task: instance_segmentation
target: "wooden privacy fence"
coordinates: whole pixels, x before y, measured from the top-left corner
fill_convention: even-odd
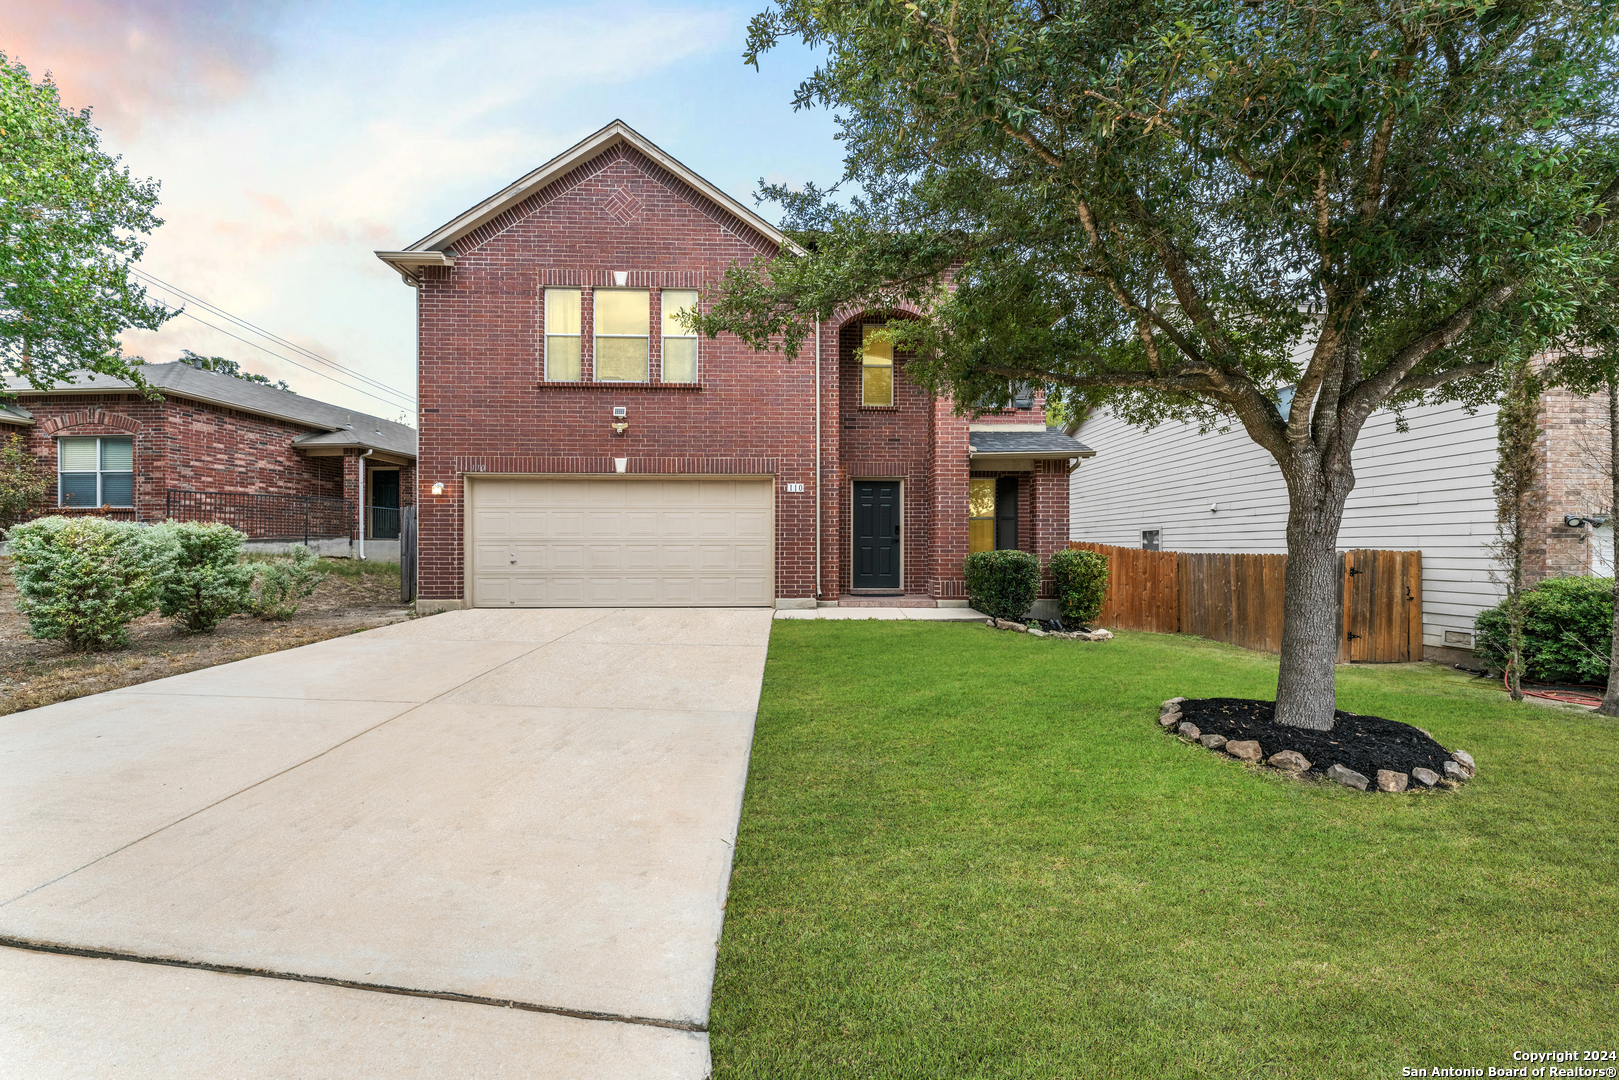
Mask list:
[[[1286,555],[1153,551],[1084,542],[1070,542],[1070,548],[1100,552],[1110,560],[1108,596],[1098,623],[1109,627],[1194,634],[1257,650],[1279,652],[1281,646]],[[1421,552],[1356,549],[1340,553],[1338,603],[1340,630],[1338,657],[1339,662],[1406,662],[1422,656]]]

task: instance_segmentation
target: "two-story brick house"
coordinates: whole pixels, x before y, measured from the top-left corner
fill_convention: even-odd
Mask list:
[[[402,251],[376,253],[417,290],[419,357],[419,607],[621,605],[813,606],[820,603],[964,604],[962,561],[971,548],[1018,547],[1046,558],[1067,540],[1069,468],[1090,450],[1045,423],[1043,401],[1033,395],[1005,413],[970,421],[905,377],[905,358],[867,337],[897,312],[848,311],[818,326],[813,351],[792,362],[725,337],[697,340],[674,317],[735,264],[774,255],[791,243],[782,233],[620,122],[615,122]]]

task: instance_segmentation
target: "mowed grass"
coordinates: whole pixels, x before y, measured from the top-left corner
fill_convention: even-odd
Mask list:
[[[1124,633],[1105,645],[1039,640],[967,624],[779,621],[774,625],[718,967],[710,1033],[716,1077],[1394,1077],[1409,1068],[1510,1066],[1513,1049],[1619,1049],[1619,723],[1585,713],[1510,703],[1492,688],[1435,665],[1339,668],[1340,707],[1413,723],[1479,759],[1479,777],[1460,791],[1394,797],[1289,781],[1160,734],[1157,704],[1173,695],[1274,697],[1275,658],[1189,637]]]

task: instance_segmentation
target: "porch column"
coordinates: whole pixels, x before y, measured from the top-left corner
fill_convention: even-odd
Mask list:
[[[966,597],[962,563],[968,552],[968,493],[970,469],[967,420],[952,414],[953,403],[948,398],[936,397],[932,403],[932,482],[931,561],[928,577],[928,594],[936,599],[960,599]]]
[[[363,539],[364,531],[364,460],[357,449],[345,448],[343,459],[343,498],[353,500],[355,506],[354,517],[352,523],[355,529],[354,540]]]
[[[1048,567],[1050,559],[1055,552],[1066,547],[1069,539],[1069,476],[1065,460],[1036,460],[1031,480],[1031,524],[1033,548],[1042,565],[1041,596],[1048,597],[1055,595]]]

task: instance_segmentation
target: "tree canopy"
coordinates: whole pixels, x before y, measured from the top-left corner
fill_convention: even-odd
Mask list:
[[[163,222],[153,213],[158,199],[156,182],[135,180],[117,158],[102,151],[89,109],[75,111],[63,106],[50,79],[35,83],[23,66],[0,53],[0,365],[42,390],[63,381],[68,373],[81,368],[140,381],[137,362],[123,356],[118,336],[129,327],[156,329],[174,313],[149,299],[130,271],[145,249],[143,237]]]
[[[747,60],[755,63],[785,36],[824,50],[825,61],[800,85],[796,104],[836,109],[846,157],[841,189],[766,187],[801,249],[730,271],[698,324],[795,355],[816,319],[840,310],[918,310],[922,318],[890,324],[896,342],[915,351],[906,373],[969,412],[1008,400],[1010,381],[1040,383],[1075,414],[1104,403],[1137,424],[1182,417],[1208,426],[1237,423],[1276,459],[1290,490],[1289,593],[1299,605],[1323,605],[1342,505],[1354,484],[1350,450],[1371,411],[1441,396],[1478,403],[1498,393],[1498,361],[1539,349],[1566,328],[1608,263],[1597,228],[1619,194],[1615,125],[1615,10],[1603,0],[1096,0],[779,0],[751,23]],[[1325,622],[1310,631],[1315,722],[1330,723],[1332,638]],[[1297,714],[1287,658],[1302,648],[1286,629],[1278,716]]]

